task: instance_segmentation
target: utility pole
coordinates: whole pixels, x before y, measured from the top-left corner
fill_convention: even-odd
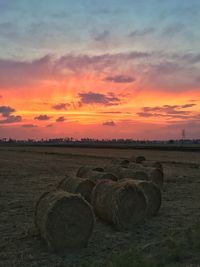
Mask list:
[[[185,140],[186,135],[185,130],[184,128],[182,131],[182,140]]]

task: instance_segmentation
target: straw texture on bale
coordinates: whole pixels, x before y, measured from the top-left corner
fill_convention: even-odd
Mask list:
[[[72,193],[78,193],[82,195],[86,200],[90,202],[91,198],[91,194],[92,190],[95,185],[96,184],[92,181],[88,179],[84,179],[74,176],[70,176],[66,175],[66,177],[60,181],[60,182],[57,187],[57,189],[59,189]]]
[[[147,159],[143,156],[137,156],[135,160],[136,163],[141,163]]]
[[[39,199],[36,205],[35,212],[35,222],[36,226],[39,230],[42,237],[48,245],[49,249],[55,252],[63,252],[69,249],[74,249],[81,248],[86,246],[91,235],[93,230],[94,219],[94,215],[91,206],[80,195],[74,194],[69,193],[64,191],[51,191],[43,194]]]
[[[142,164],[130,163],[128,168],[127,171],[127,173],[129,169],[130,170],[138,171],[146,173],[146,174],[148,177],[149,178],[145,180],[150,180],[152,181],[160,187],[158,188],[162,188],[163,187],[164,179],[164,174],[162,170],[158,168],[143,166]],[[144,180],[146,179],[142,179],[140,180]]]
[[[81,166],[78,170],[76,174],[78,176],[76,177],[84,178],[86,177],[86,173],[88,173],[90,171],[104,172],[104,168],[100,167],[92,167],[88,165],[83,165],[85,166]]]
[[[104,172],[104,168],[100,167],[96,167],[92,169],[93,171]]]
[[[120,179],[120,172],[121,166],[114,164],[110,164],[105,166],[104,165],[104,169],[105,171],[110,173],[114,175],[119,179]]]
[[[111,164],[123,166],[124,167],[128,166],[130,161],[127,159],[118,158],[114,158],[111,160]]]
[[[141,164],[146,167],[153,167],[159,169],[163,171],[163,167],[161,163],[158,161],[146,161],[146,160],[141,163]]]
[[[82,175],[82,178],[86,178],[92,180],[90,181],[96,182],[100,180],[110,180],[117,181],[117,177],[114,174],[105,172],[100,172],[91,170],[87,172]]]
[[[130,168],[126,168],[116,165],[108,165],[103,168],[108,172],[114,174],[116,177],[117,175],[118,180],[124,179],[125,178],[129,178],[143,180],[148,180],[148,176],[144,171],[131,169]]]
[[[129,159],[130,162],[136,162],[136,156],[134,155],[132,155]]]
[[[149,179],[150,180],[154,182],[160,189],[162,189],[164,181],[164,175],[163,171],[157,168],[149,167],[143,167],[139,169],[143,171],[148,175]]]
[[[149,178],[145,171],[141,170],[134,170],[126,168],[122,168],[120,171],[120,175],[121,179],[130,178],[137,180],[149,180]]]
[[[108,181],[100,181],[94,188],[92,194],[92,204],[94,208],[96,215],[103,220],[114,225],[118,229],[129,229],[134,228],[135,225],[145,218],[146,210],[147,205],[146,198],[142,190],[140,190],[137,186],[129,185],[128,183]]]
[[[129,165],[133,163],[143,164],[141,165],[148,167],[153,167],[158,168],[162,170],[163,170],[163,166],[162,165],[159,161],[147,160],[146,159],[144,156],[140,156],[136,157],[135,156],[131,156],[129,159]]]
[[[137,185],[144,193],[147,199],[147,208],[146,212],[147,216],[155,216],[158,212],[161,206],[162,198],[161,191],[158,186],[154,183],[150,181],[128,180],[126,181],[131,185]]]
[[[163,171],[157,168],[145,167],[149,169],[148,172],[150,180],[153,181],[161,190],[163,187],[164,179],[164,175]]]
[[[83,166],[81,166],[78,170],[76,174],[77,176],[78,177],[83,178],[85,174],[86,173],[92,169],[90,166],[86,165]]]

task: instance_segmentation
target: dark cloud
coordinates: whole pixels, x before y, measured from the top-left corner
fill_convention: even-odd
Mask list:
[[[181,91],[198,90],[199,84],[199,67],[196,63],[200,62],[200,53],[173,53],[157,52],[131,51],[133,52],[120,53],[110,54],[112,53],[97,55],[78,55],[68,54],[64,56],[58,57],[52,55],[48,55],[32,61],[26,61],[8,60],[0,59],[0,82],[2,90],[11,89],[30,88],[48,80],[50,82],[57,82],[70,76],[84,74],[90,72],[98,74],[101,73],[118,73],[122,69],[128,73],[132,69],[137,70],[138,81],[142,81],[142,87],[146,88],[150,85],[154,90],[163,91]],[[117,82],[131,82],[131,80],[127,80],[119,74],[119,77],[107,77],[108,81]]]
[[[106,126],[116,126],[115,122],[113,121],[106,121],[108,122],[104,122],[103,125]]]
[[[33,119],[43,121],[51,119],[50,118],[50,116],[46,115],[41,115],[37,116]]]
[[[112,93],[106,94],[97,93],[93,92],[89,91],[91,92],[83,93],[79,93],[80,101],[81,104],[98,104],[108,106],[115,105],[119,105],[120,103],[120,99]]]
[[[69,75],[86,72],[90,70],[98,72],[101,71],[115,68],[115,69],[119,66],[119,62],[122,64],[127,64],[128,61],[137,61],[137,60],[149,57],[151,55],[148,52],[135,51],[126,53],[106,54],[89,56],[90,55],[76,55],[68,54],[57,59],[56,56],[50,55],[46,55],[38,59],[31,61],[24,61],[10,60],[0,59],[0,81],[2,89],[9,88],[11,89],[16,88],[20,88],[24,86],[32,86],[37,84],[42,81],[52,81],[59,80],[64,77],[66,78],[69,72]]]
[[[188,53],[190,54],[186,54],[182,56],[182,60],[184,60],[188,62],[189,63],[195,64],[200,62],[200,55],[198,52],[197,54],[193,53]]]
[[[53,124],[49,124],[45,126],[47,127],[47,128],[55,126]]]
[[[191,99],[190,102],[199,102],[200,100],[198,99]],[[195,103],[195,105],[196,105],[196,104]]]
[[[162,33],[163,35],[168,37],[172,37],[186,30],[184,29],[186,28],[184,24],[180,23],[173,23],[175,24],[168,25],[168,26],[164,28]]]
[[[31,124],[24,124],[20,127],[29,128],[33,128],[37,127],[37,125]]]
[[[189,108],[195,106],[197,104],[184,104],[186,105],[182,105],[181,108]]]
[[[180,65],[176,62],[162,61],[164,62],[158,63],[160,64],[155,64],[151,66],[151,69],[154,73],[155,71],[156,76],[165,75],[173,74],[178,71],[182,69],[181,68]]]
[[[137,112],[137,115],[141,117],[148,117],[146,118],[151,117],[157,116],[159,115],[155,113],[143,112]]]
[[[135,30],[131,32],[128,36],[131,37],[142,37],[147,35],[152,34],[156,31],[155,30],[153,27],[148,27],[150,28],[146,28],[142,30]]]
[[[117,54],[119,57],[119,59],[123,59],[123,58],[127,60],[132,60],[141,59],[145,59],[152,56],[152,54],[147,52],[135,51],[134,52]]]
[[[0,106],[0,114],[1,114],[3,118],[6,118],[2,120],[0,120],[1,125],[2,124],[7,123],[12,123],[19,122],[23,119],[22,118],[21,116],[16,116],[11,114],[16,111],[15,109],[9,106]]]
[[[56,110],[65,110],[71,105],[67,103],[58,103],[60,104],[53,105],[52,108]]]
[[[121,114],[123,112],[117,111],[102,111],[104,112],[100,112],[98,113],[105,114]]]
[[[104,41],[108,39],[110,35],[110,32],[108,30],[104,30],[102,33],[96,34],[96,37],[95,35],[94,40],[100,42]]]
[[[58,118],[57,117],[56,122],[64,122],[65,120],[66,119],[62,116]]]
[[[45,56],[33,61],[22,61],[8,60],[0,59],[0,80],[2,88],[13,88],[20,87],[26,85],[34,85],[39,81],[43,80],[43,81],[52,79],[55,80],[59,72],[55,70],[56,66],[55,65],[54,57],[50,55]]]
[[[164,105],[160,107],[161,106],[151,107],[143,107],[143,111],[146,112],[150,112],[154,111],[159,112],[163,112],[169,114],[188,114],[190,111],[181,110],[184,109],[189,108],[195,106],[195,104],[186,104],[184,105]]]
[[[56,70],[58,70],[67,69],[76,73],[78,72],[82,72],[86,70],[91,69],[94,71],[102,71],[105,69],[107,69],[115,67],[115,68],[119,66],[119,62],[122,64],[126,64],[129,62],[127,61],[132,61],[146,58],[151,56],[151,53],[138,51],[134,51],[126,53],[107,54],[88,56],[90,55],[80,55],[76,56],[69,54],[59,58],[56,62]]]
[[[184,109],[190,108],[196,105],[197,104],[185,104],[183,105],[167,105],[151,107],[143,107],[141,112],[138,112],[137,115],[141,117],[160,117],[177,118],[186,118],[189,116],[191,116],[191,111],[186,110]]]
[[[155,89],[159,91],[183,91],[198,90],[199,84],[198,77],[199,73],[199,69],[197,66],[193,66],[193,64],[186,62],[188,61],[183,60],[181,56],[175,57],[177,56],[169,56],[169,59],[163,58],[163,60],[161,55],[160,63],[153,62],[147,67],[147,71],[144,77],[144,79],[146,86],[149,84]]]
[[[114,76],[108,76],[103,80],[106,81],[118,83],[131,83],[135,81],[135,78],[133,77],[121,75],[118,75]]]
[[[0,121],[1,124],[8,123],[12,123],[19,122],[23,119],[21,118],[23,117],[19,116],[10,115],[5,118],[7,119],[1,120]]]
[[[8,106],[0,106],[0,114],[4,117],[8,117],[11,113],[15,112],[15,109],[12,108]]]

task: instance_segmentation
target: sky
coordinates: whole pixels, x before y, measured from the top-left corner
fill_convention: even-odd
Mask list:
[[[154,0],[60,0],[56,1],[52,0],[0,0],[0,138],[34,139],[68,137],[81,138],[86,137],[103,139],[102,138],[162,139],[180,139],[182,131],[185,128],[186,138],[200,138],[200,6],[200,0],[170,0],[166,1]]]

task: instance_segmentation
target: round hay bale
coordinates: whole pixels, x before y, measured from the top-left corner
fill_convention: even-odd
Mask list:
[[[82,178],[86,178],[96,183],[97,181],[102,180],[110,180],[117,181],[117,177],[114,174],[105,172],[100,172],[91,170],[85,173],[84,174],[82,177]]]
[[[72,193],[78,193],[82,195],[86,200],[90,202],[91,198],[91,193],[95,184],[94,182],[88,179],[84,179],[74,176],[66,176],[65,178],[61,180],[57,187],[57,189],[62,189],[60,190],[66,191]]]
[[[121,168],[120,171],[120,179],[124,179],[129,178],[136,180],[149,180],[149,178],[146,172],[142,170],[133,169],[125,168]]]
[[[91,170],[91,167],[87,165],[83,165],[85,166],[81,166],[78,170],[76,174],[76,176],[81,178],[84,177],[85,173],[86,173]]]
[[[141,163],[147,159],[143,156],[137,156],[135,160],[136,163]]]
[[[126,167],[128,166],[130,161],[127,159],[118,158],[114,158],[111,160],[111,164],[117,165],[121,166]]]
[[[127,182],[130,184],[136,185],[143,191],[147,198],[147,211],[146,209],[147,216],[155,216],[158,212],[161,206],[162,198],[161,190],[159,188],[156,184],[150,181],[134,180],[128,180]]]
[[[138,166],[144,166],[142,164],[133,162],[130,162],[128,166],[129,169],[137,169]]]
[[[127,173],[132,170],[136,172],[141,172],[145,173],[148,177],[148,179],[140,179],[143,180],[150,180],[152,181],[160,187],[158,188],[162,188],[163,187],[164,179],[164,174],[162,170],[158,168],[144,166],[141,164],[132,163],[128,165],[130,166],[129,167],[126,171]],[[132,176],[128,177],[131,178],[131,177]],[[128,178],[127,176],[126,178]]]
[[[134,155],[132,155],[129,159],[130,162],[136,162],[136,156]]]
[[[108,165],[104,166],[104,169],[105,171],[110,173],[117,177],[119,180],[120,178],[120,172],[121,166],[113,164]]]
[[[104,168],[100,167],[92,167],[88,165],[83,165],[85,166],[81,166],[78,170],[76,174],[76,176],[82,178],[86,177],[86,173],[90,171],[104,172]]]
[[[79,195],[66,192],[62,191],[53,191],[44,193],[39,199],[36,205],[35,214],[35,221],[36,225],[40,232],[41,236],[45,241],[48,245],[49,249],[55,252],[63,252],[69,249],[74,249],[81,248],[86,246],[91,235],[93,230],[94,220],[94,215],[91,206]]]
[[[135,224],[140,222],[145,218],[147,204],[146,199],[143,192],[136,186],[130,185],[126,182],[116,182],[105,180],[100,182],[94,187],[92,195],[92,204],[94,208],[96,215],[103,220],[114,225],[118,229],[129,229],[134,228]]]
[[[163,171],[157,168],[145,167],[148,168],[149,179],[152,181],[161,189],[163,188],[164,180],[164,175]]]
[[[128,165],[128,168],[136,169],[138,167],[143,167],[141,166],[146,167],[151,167],[156,168],[162,170],[163,170],[163,167],[161,163],[156,161],[144,161],[141,163],[130,162]]]
[[[108,172],[111,173],[117,177],[119,181],[120,180],[122,179],[129,178],[143,180],[147,180],[149,179],[147,174],[144,171],[131,169],[130,168],[126,168],[116,165],[108,165],[103,168]]]
[[[104,172],[105,171],[104,168],[100,167],[96,167],[92,169],[93,171]]]
[[[146,160],[141,163],[141,164],[146,167],[153,167],[159,169],[163,171],[163,167],[161,163],[157,161],[146,161]]]

